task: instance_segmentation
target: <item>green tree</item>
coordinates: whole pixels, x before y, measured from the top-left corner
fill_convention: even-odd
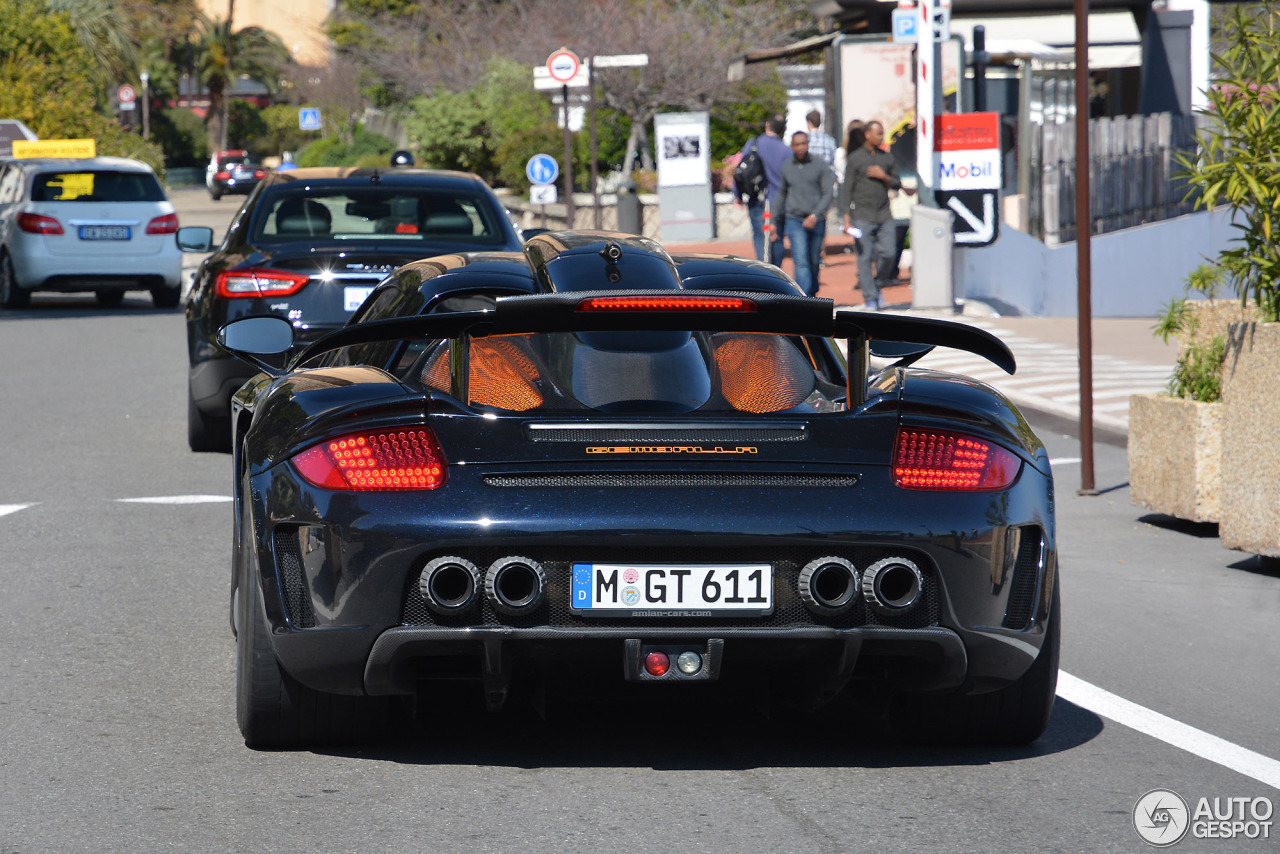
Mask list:
[[[1196,204],[1211,207],[1223,203],[1232,211],[1234,227],[1241,232],[1217,260],[1242,299],[1254,298],[1264,321],[1280,321],[1280,165],[1275,158],[1280,146],[1280,10],[1273,1],[1248,7],[1234,7],[1224,21],[1216,43],[1220,49],[1211,56],[1217,73],[1214,85],[1207,92],[1209,107],[1201,111],[1208,124],[1197,133],[1201,149],[1195,158],[1182,157],[1183,173],[1199,196]]]

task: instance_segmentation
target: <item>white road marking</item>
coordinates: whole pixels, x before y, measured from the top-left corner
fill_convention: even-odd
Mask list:
[[[180,495],[176,496],[163,496],[116,499],[120,502],[129,503],[181,505],[230,502],[234,499],[230,496],[214,495]]]
[[[1060,670],[1057,693],[1064,699],[1090,711],[1280,790],[1280,761],[1268,757],[1134,703]]]
[[[11,514],[35,505],[33,504],[0,504],[0,516]]]
[[[1076,457],[1070,457],[1066,458],[1051,458],[1050,461],[1051,466],[1078,464],[1082,462],[1082,458]]]

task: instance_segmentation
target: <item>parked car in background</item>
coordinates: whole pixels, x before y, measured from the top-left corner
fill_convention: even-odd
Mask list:
[[[265,176],[268,172],[259,164],[255,163],[245,150],[221,150],[213,153],[206,169],[206,183],[212,199],[216,201],[226,194],[249,194]]]
[[[231,620],[237,639],[237,714],[246,743],[256,748],[309,747],[376,733],[395,698],[417,698],[412,710],[479,701],[496,711],[511,697],[631,690],[671,703],[671,721],[717,685],[803,712],[850,691],[869,720],[886,715],[910,738],[934,742],[1022,745],[1041,736],[1054,704],[1060,641],[1052,474],[1046,450],[1011,403],[976,379],[909,366],[935,344],[970,351],[1013,373],[1009,348],[984,330],[945,321],[834,309],[831,301],[801,296],[783,272],[753,260],[668,255],[652,240],[620,234],[562,231],[532,237],[522,253],[474,253],[415,261],[380,284],[352,322],[243,386],[233,399],[235,509]],[[222,342],[259,359],[288,351],[295,328],[278,318],[254,317],[227,325]],[[855,715],[823,734],[835,745],[857,742],[865,720]],[[871,355],[898,361],[869,371]]]
[[[0,164],[0,303],[9,308],[25,308],[35,291],[94,292],[100,304],[119,305],[128,290],[149,290],[156,307],[173,308],[180,302],[182,256],[173,236],[178,230],[178,218],[153,170],[146,163],[124,158],[100,157],[92,158],[40,158],[11,160]]]
[[[479,177],[468,173],[405,168],[388,169],[312,168],[270,173],[233,219],[222,243],[199,267],[187,303],[189,374],[189,445],[197,451],[230,450],[229,404],[232,394],[258,369],[215,346],[216,331],[228,321],[247,315],[276,314],[292,322],[301,344],[344,324],[376,284],[397,267],[424,257],[455,252],[519,250],[524,239],[497,197]],[[177,241],[188,251],[212,250],[212,229],[195,227],[182,230]]]

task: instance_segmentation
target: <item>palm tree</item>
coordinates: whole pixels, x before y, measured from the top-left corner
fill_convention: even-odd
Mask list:
[[[207,119],[208,141],[211,150],[227,148],[227,125],[228,109],[226,91],[233,79],[232,75],[249,77],[263,83],[270,90],[275,90],[280,69],[289,61],[290,55],[280,38],[271,32],[254,26],[233,30],[230,20],[212,19],[201,14],[195,37],[187,46],[189,67],[197,71],[200,81],[209,91],[210,104]]]
[[[106,83],[111,84],[133,79],[137,61],[137,45],[132,21],[128,16],[120,14],[109,0],[47,0],[50,12],[67,14],[77,39],[90,55],[101,70]]]

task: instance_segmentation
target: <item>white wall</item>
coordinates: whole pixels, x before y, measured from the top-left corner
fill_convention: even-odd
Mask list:
[[[1224,208],[1210,212],[1200,211],[1182,217],[1093,237],[1091,241],[1092,313],[1094,317],[1154,317],[1172,298],[1184,296],[1188,273],[1226,249],[1238,232],[1230,226],[1229,212]],[[957,248],[954,263],[957,296],[987,302],[1004,315],[1062,316],[1073,317],[1077,314],[1076,244],[1072,242],[1051,247],[1002,223],[997,241],[987,248]]]

